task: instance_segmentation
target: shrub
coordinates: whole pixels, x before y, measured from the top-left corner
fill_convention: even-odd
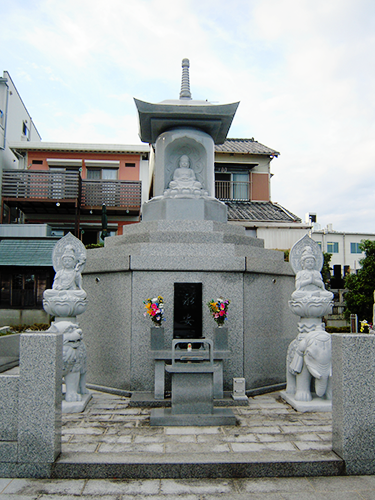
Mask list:
[[[25,324],[21,325],[11,325],[9,326],[9,330],[4,334],[18,333],[22,333],[28,331],[43,331],[47,330],[50,326],[49,324],[41,323],[34,323],[33,325],[29,325]]]

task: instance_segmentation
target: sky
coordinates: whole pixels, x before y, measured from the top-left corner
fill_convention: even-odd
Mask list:
[[[206,99],[215,104],[241,102],[227,137],[251,138],[281,153],[271,164],[271,199],[304,220],[307,212],[315,212],[322,229],[331,223],[336,231],[375,233],[375,0],[177,0],[0,0],[0,70],[9,72],[41,136],[43,141],[125,144],[139,144],[137,114],[133,98],[155,103],[179,97],[182,58],[190,59],[190,86],[193,99]]]

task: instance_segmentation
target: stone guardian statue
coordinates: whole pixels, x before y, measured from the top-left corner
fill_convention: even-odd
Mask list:
[[[78,412],[83,411],[91,396],[86,388],[87,355],[82,335],[82,331],[77,322],[77,316],[85,311],[87,306],[87,294],[82,288],[82,278],[81,274],[86,261],[86,249],[80,240],[69,233],[58,241],[54,248],[52,256],[53,265],[56,273],[51,289],[46,290],[43,295],[43,306],[46,312],[55,317],[48,332],[63,334],[63,350],[62,354],[63,364],[63,375],[66,387],[65,401],[63,401],[63,412]]]
[[[315,410],[320,406],[321,411],[330,409],[330,404],[324,403],[332,399],[331,378],[331,337],[325,330],[325,326],[322,320],[322,316],[332,313],[333,299],[333,293],[325,289],[324,283],[320,272],[323,264],[323,255],[319,246],[316,242],[306,235],[293,246],[290,253],[290,263],[296,275],[295,282],[296,290],[292,293],[289,305],[292,312],[300,317],[297,338],[290,343],[287,353],[287,365],[286,369],[287,381],[286,391],[281,393],[282,397],[296,409],[300,411],[309,411],[305,403],[314,402],[310,409]],[[312,379],[314,383],[314,394],[311,390]]]

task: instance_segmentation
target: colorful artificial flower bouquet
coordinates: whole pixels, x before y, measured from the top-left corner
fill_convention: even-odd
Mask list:
[[[367,320],[364,320],[360,321],[360,333],[371,333],[372,331],[372,324],[368,323]]]
[[[164,317],[164,301],[162,296],[158,296],[158,297],[150,299],[150,298],[144,301],[146,311],[144,314],[145,318],[148,314],[150,316],[152,321],[155,325],[160,326],[162,321],[165,321]]]
[[[227,319],[227,315],[228,307],[230,303],[230,300],[226,300],[222,298],[217,298],[216,301],[212,299],[208,304],[207,304],[210,310],[210,312],[216,322],[218,326],[223,326],[224,323]]]

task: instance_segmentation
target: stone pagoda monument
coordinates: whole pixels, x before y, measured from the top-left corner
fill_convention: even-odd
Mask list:
[[[189,81],[189,60],[185,58],[182,62],[182,82],[179,100],[166,100],[159,104],[151,104],[135,99],[139,115],[141,141],[155,144],[155,170],[154,197],[142,207],[142,221],[169,220],[209,220],[227,223],[227,212],[226,205],[215,198],[214,163],[214,144],[223,144],[239,103],[217,106],[205,101],[192,100]]]
[[[153,177],[154,197],[142,206],[142,222],[124,227],[124,235],[106,238],[104,249],[88,250],[86,267],[84,272],[85,286],[90,302],[80,322],[84,330],[89,362],[87,380],[91,387],[106,388],[125,393],[148,393],[157,400],[164,399],[164,390],[169,390],[169,375],[164,366],[171,364],[172,340],[177,339],[205,339],[213,342],[213,360],[219,367],[214,380],[215,397],[222,398],[225,391],[232,391],[234,377],[245,377],[247,390],[276,387],[285,382],[285,354],[298,322],[288,308],[287,299],[293,291],[294,273],[282,252],[264,249],[263,241],[247,235],[244,228],[228,224],[225,204],[215,198],[214,167],[214,145],[224,143],[239,103],[219,105],[192,99],[189,80],[189,60],[182,61],[182,81],[179,99],[153,104],[135,99],[139,117],[141,139],[154,147]],[[207,304],[218,297],[231,300],[226,325],[227,337],[219,343],[214,321]],[[164,317],[163,327],[157,330],[158,339],[151,342],[151,322],[144,315],[144,300],[163,297]]]

